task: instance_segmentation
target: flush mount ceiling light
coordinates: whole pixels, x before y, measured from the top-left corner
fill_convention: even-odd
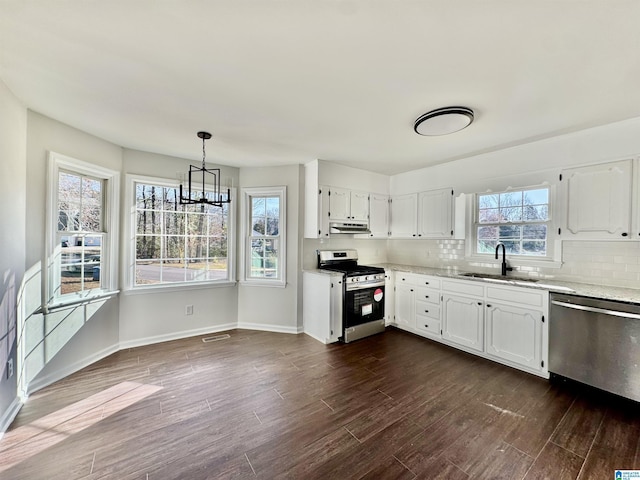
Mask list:
[[[454,106],[441,108],[425,113],[416,120],[414,126],[414,131],[420,135],[429,136],[447,135],[462,130],[473,122],[474,116],[473,110],[469,108],[465,107]]]
[[[221,183],[220,168],[208,169],[205,165],[206,154],[205,149],[205,141],[213,137],[209,132],[199,131],[196,136],[202,139],[202,147],[203,155],[201,168],[191,165],[188,174],[188,185],[185,197],[183,194],[183,189],[182,180],[180,183],[180,204],[205,204],[222,207],[222,205],[231,201],[230,190],[228,188],[225,196],[221,191]],[[197,178],[192,179],[193,173],[201,174],[201,184],[193,186],[192,180],[198,181]],[[196,190],[197,186],[201,186],[201,191]]]

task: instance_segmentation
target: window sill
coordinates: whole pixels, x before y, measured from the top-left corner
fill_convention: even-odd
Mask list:
[[[163,284],[144,286],[131,287],[123,292],[124,296],[134,295],[151,294],[173,292],[197,290],[216,288],[227,288],[236,286],[237,282],[235,281],[222,281],[214,283],[210,282],[204,283],[197,283],[191,284],[187,283],[177,284]]]
[[[37,309],[33,314],[48,314],[57,311],[76,307],[109,299],[118,295],[119,290],[112,291],[103,291],[82,297],[59,299]]]

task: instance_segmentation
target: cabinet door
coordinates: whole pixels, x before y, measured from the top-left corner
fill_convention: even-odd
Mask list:
[[[442,335],[444,339],[453,343],[478,351],[484,351],[483,333],[484,325],[483,319],[484,315],[484,306],[483,302],[477,299],[468,297],[461,297],[444,294],[442,303],[443,307]]]
[[[369,211],[370,217],[369,224],[371,233],[370,236],[376,238],[384,238],[388,237],[389,227],[389,208],[388,195],[371,194],[369,202]]]
[[[501,304],[486,304],[486,311],[487,318],[486,327],[486,353],[493,356],[536,370],[541,369],[542,335],[542,314],[538,311],[520,308]]]
[[[453,204],[454,200],[452,188],[443,189],[425,192],[420,193],[418,197],[418,236],[426,238],[451,238],[453,235]]]
[[[350,220],[350,200],[351,194],[350,190],[333,187],[329,187],[329,204],[330,220]]]
[[[568,235],[581,236],[587,238],[597,238],[626,237],[630,234],[631,210],[631,182],[632,160],[622,161],[565,170],[562,174],[562,180],[565,184],[567,206],[567,220],[566,231]]]
[[[396,281],[395,309],[396,325],[401,328],[415,328],[415,294],[413,285],[399,284]]]
[[[411,194],[392,197],[390,207],[390,227],[391,237],[396,238],[413,238],[417,236],[417,194]]]
[[[365,192],[359,192],[351,191],[350,194],[350,213],[349,218],[353,220],[366,221],[369,219],[369,194]]]

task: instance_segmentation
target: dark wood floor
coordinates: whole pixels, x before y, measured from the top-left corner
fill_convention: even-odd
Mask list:
[[[550,382],[393,329],[348,345],[323,345],[307,336],[236,330],[228,332],[231,338],[209,343],[193,338],[119,352],[31,396],[0,444],[0,479],[134,479],[139,480],[252,478],[331,479],[614,479],[614,469],[640,469],[640,404],[561,382]]]

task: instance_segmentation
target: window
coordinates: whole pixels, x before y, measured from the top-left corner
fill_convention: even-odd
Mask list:
[[[50,156],[49,211],[47,219],[49,230],[52,234],[50,247],[48,285],[49,294],[54,304],[60,301],[65,302],[69,299],[101,295],[105,292],[116,288],[117,229],[118,175],[119,173],[51,152]]]
[[[180,205],[178,185],[156,179],[133,180],[135,200],[134,219],[134,254],[132,286],[139,287],[143,286],[208,282],[227,282],[232,280],[230,264],[229,213],[229,203],[219,207],[208,205]]]
[[[548,233],[550,226],[550,193],[548,187],[537,188],[477,195],[476,226],[476,253],[494,253],[498,242],[503,242],[508,254],[515,255],[538,257],[545,257],[549,255],[548,242]]]
[[[286,285],[285,272],[285,242],[286,232],[285,217],[286,207],[285,203],[286,187],[269,188],[243,188],[243,257],[244,261],[243,276],[243,281],[250,284],[256,284],[282,286]]]

